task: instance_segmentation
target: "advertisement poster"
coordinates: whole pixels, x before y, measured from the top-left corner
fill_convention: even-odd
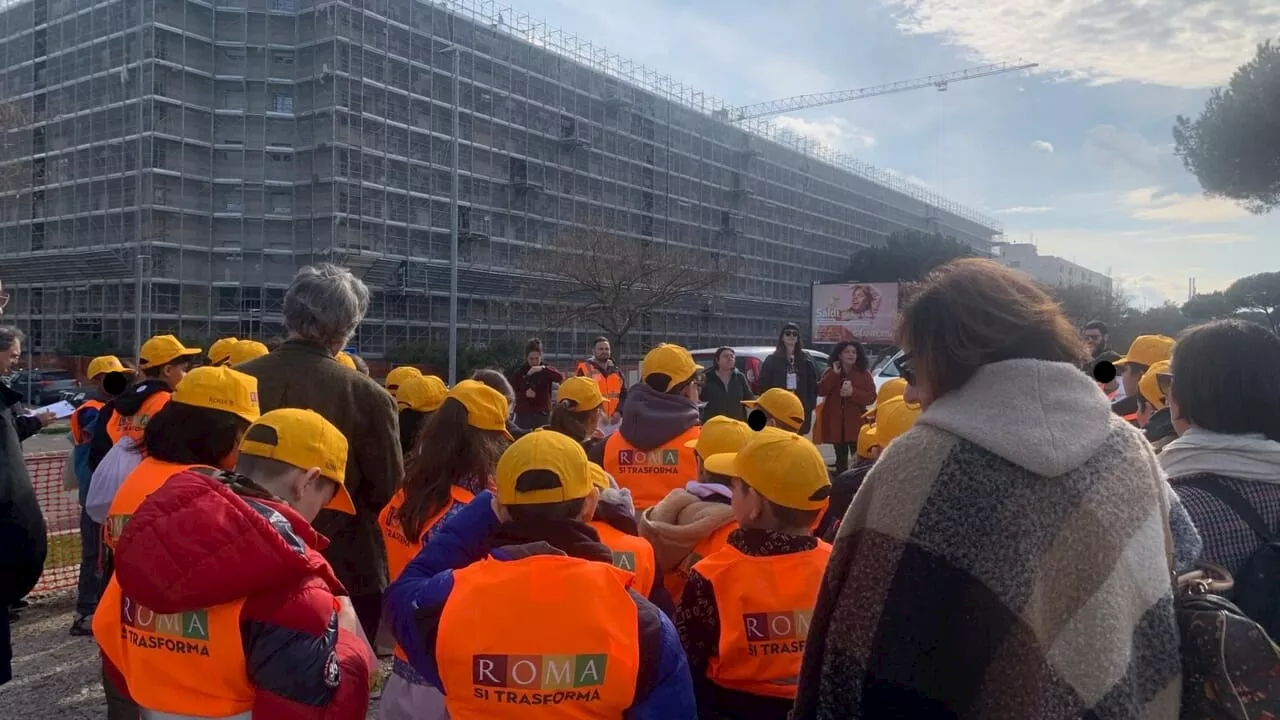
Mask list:
[[[837,283],[814,285],[812,290],[813,324],[814,343],[836,343],[847,340],[878,343],[892,343],[898,312],[898,283]]]

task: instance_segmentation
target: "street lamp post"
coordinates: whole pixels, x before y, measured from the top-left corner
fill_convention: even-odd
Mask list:
[[[450,263],[449,332],[448,336],[449,356],[448,381],[451,386],[457,382],[457,374],[458,342],[457,338],[458,320],[459,195],[460,75],[460,52],[457,44],[451,44],[439,52],[452,57],[452,84],[453,88],[451,154],[451,191],[450,214],[451,218]]]

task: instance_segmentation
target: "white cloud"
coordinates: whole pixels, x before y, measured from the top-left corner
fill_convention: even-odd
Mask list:
[[[1032,147],[1037,150],[1044,153],[1051,154],[1055,152],[1054,144],[1044,140],[1036,140],[1032,143]]]
[[[994,213],[1001,214],[1030,214],[1048,212],[1055,210],[1053,206],[1016,206],[997,210]]]
[[[1249,217],[1249,213],[1234,202],[1225,199],[1186,194],[1161,192],[1160,187],[1146,187],[1129,191],[1122,196],[1121,201],[1134,219],[1153,221],[1167,221],[1187,223],[1208,223],[1228,221]],[[1224,233],[1200,234],[1198,237],[1220,237]]]
[[[854,152],[875,147],[876,138],[867,130],[856,126],[841,117],[830,117],[819,120],[808,120],[792,116],[783,115],[773,118],[773,123],[781,128],[791,131],[798,135],[806,137],[836,148]]]
[[[1188,278],[1193,276],[1189,273],[1183,277],[1168,275],[1155,275],[1150,273],[1134,274],[1119,273],[1113,279],[1117,287],[1129,297],[1130,301],[1141,307],[1159,306],[1168,301],[1181,303],[1187,299]]]
[[[1074,2],[1031,0],[881,0],[899,11],[899,25],[908,32],[940,35],[952,43],[971,49],[978,58],[992,63],[1023,58],[1040,63],[1041,69],[1099,83],[1130,80],[1177,87],[1202,87],[1223,84],[1239,65],[1251,58],[1257,43],[1273,35],[1280,22],[1280,4],[1272,0],[1078,0]]]

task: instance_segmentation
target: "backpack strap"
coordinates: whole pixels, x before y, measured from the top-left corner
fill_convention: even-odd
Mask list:
[[[1255,534],[1265,543],[1274,543],[1278,540],[1268,527],[1266,522],[1252,505],[1238,492],[1221,481],[1217,479],[1205,476],[1184,481],[1175,480],[1176,484],[1197,488],[1213,496],[1223,503],[1252,529]]]

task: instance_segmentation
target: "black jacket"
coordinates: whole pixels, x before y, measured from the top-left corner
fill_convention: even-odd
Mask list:
[[[735,368],[727,385],[723,383],[715,371],[708,371],[705,375],[706,382],[701,393],[701,398],[705,404],[701,412],[702,423],[716,416],[726,416],[733,419],[745,421],[747,416],[747,410],[741,402],[755,399],[755,395],[752,391],[745,375]],[[785,374],[783,380],[785,385]]]
[[[0,685],[11,678],[11,648],[9,640],[9,622],[7,608],[30,592],[40,577],[47,552],[46,526],[31,480],[26,469],[20,442],[15,424],[12,406],[21,401],[23,396],[0,383],[0,604],[5,609],[0,614]]]
[[[809,356],[801,351],[797,363],[797,386],[795,391],[801,401],[806,413],[806,419],[800,434],[807,433],[811,424],[811,416],[817,402],[818,392],[818,379],[815,366]],[[761,393],[772,388],[787,388],[787,374],[788,360],[784,353],[774,351],[763,363],[757,385]]]

